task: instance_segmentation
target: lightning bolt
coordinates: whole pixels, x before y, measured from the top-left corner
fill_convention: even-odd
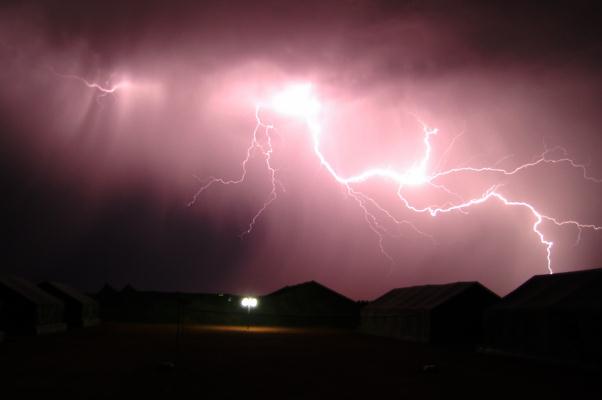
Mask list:
[[[545,236],[542,230],[544,224],[549,223],[559,227],[571,226],[577,229],[577,244],[584,229],[596,231],[602,230],[601,226],[586,224],[573,220],[562,220],[544,214],[537,210],[535,206],[527,202],[510,199],[501,193],[502,184],[492,185],[479,196],[465,199],[439,182],[446,177],[461,174],[490,174],[504,177],[516,175],[526,170],[542,166],[565,165],[580,171],[584,180],[599,184],[602,180],[589,175],[586,166],[575,162],[561,146],[547,149],[532,161],[507,169],[497,166],[513,156],[506,156],[491,167],[457,167],[429,173],[428,169],[432,154],[431,139],[437,135],[438,130],[429,126],[417,118],[422,127],[424,152],[412,167],[405,171],[399,171],[389,168],[372,168],[350,176],[341,176],[323,154],[320,147],[322,131],[318,118],[320,104],[313,95],[311,84],[293,85],[280,93],[269,102],[256,106],[255,113],[256,125],[253,131],[251,143],[241,164],[241,173],[239,178],[231,179],[212,177],[199,188],[188,205],[192,206],[201,194],[215,184],[228,185],[239,184],[245,181],[247,174],[247,164],[254,155],[258,154],[262,157],[271,180],[271,190],[262,205],[252,218],[242,237],[251,233],[259,218],[278,197],[279,187],[284,190],[277,178],[277,170],[272,164],[272,131],[275,126],[262,122],[261,111],[266,108],[283,115],[304,120],[311,138],[313,151],[320,164],[343,189],[347,196],[355,201],[362,212],[367,225],[376,234],[381,253],[393,264],[393,258],[387,251],[384,244],[386,235],[394,236],[382,222],[382,217],[398,226],[407,225],[419,234],[432,239],[432,236],[418,229],[412,222],[398,218],[389,210],[354,186],[376,178],[387,180],[396,186],[396,195],[404,209],[420,214],[427,214],[432,217],[453,212],[466,213],[469,208],[491,201],[497,201],[507,207],[516,207],[525,209],[532,217],[531,229],[546,250],[546,268],[550,274],[554,272],[552,266],[552,250],[554,243]],[[406,188],[429,185],[448,194],[453,200],[441,206],[434,205],[421,207],[412,204],[404,194]],[[453,138],[437,165],[437,169],[442,165],[457,139],[464,134],[463,132]]]
[[[204,183],[194,195],[192,199],[188,204],[189,207],[193,205],[201,194],[210,187],[215,184],[228,185],[239,184],[244,182],[248,172],[247,165],[255,153],[259,153],[263,157],[265,165],[270,175],[271,181],[271,190],[262,205],[252,218],[246,230],[240,234],[241,238],[251,233],[258,219],[273,201],[277,200],[278,186],[284,192],[284,188],[277,178],[276,174],[276,170],[272,165],[272,156],[273,152],[271,131],[274,129],[273,125],[262,122],[260,116],[261,106],[256,106],[255,115],[256,124],[254,129],[251,143],[247,149],[246,156],[241,164],[242,171],[240,177],[233,179],[227,179],[216,177],[210,177],[208,181]]]
[[[367,225],[376,234],[381,253],[393,264],[395,259],[387,252],[384,243],[386,236],[396,236],[380,221],[383,217],[398,227],[408,226],[417,233],[434,241],[433,237],[417,228],[411,221],[400,219],[370,196],[353,187],[373,179],[384,179],[396,185],[396,195],[405,209],[420,214],[426,213],[433,217],[451,212],[468,213],[467,209],[494,199],[509,207],[520,207],[526,209],[533,217],[532,230],[546,250],[547,272],[552,273],[552,250],[554,243],[545,237],[541,229],[543,223],[548,222],[558,227],[571,226],[577,229],[576,246],[580,241],[583,230],[587,229],[597,231],[602,230],[601,226],[586,224],[573,220],[561,220],[541,213],[530,203],[509,199],[500,192],[501,184],[492,186],[479,196],[467,200],[437,181],[449,176],[461,174],[490,174],[502,176],[514,176],[525,170],[546,165],[567,165],[580,171],[584,180],[599,184],[602,180],[589,175],[586,166],[571,159],[565,149],[559,146],[546,150],[533,160],[508,170],[497,166],[513,156],[506,156],[490,167],[474,167],[468,166],[452,168],[428,174],[428,168],[432,154],[431,139],[438,134],[438,129],[432,128],[415,116],[422,127],[424,151],[421,158],[409,169],[401,172],[388,168],[372,168],[347,177],[340,175],[321,151],[320,144],[322,130],[318,120],[320,104],[313,95],[311,84],[293,85],[279,93],[268,103],[255,105],[255,127],[245,157],[241,163],[241,173],[238,178],[230,179],[211,177],[201,185],[188,204],[192,206],[201,194],[215,184],[232,185],[243,183],[248,175],[247,164],[257,153],[262,157],[270,178],[271,189],[261,206],[252,217],[247,228],[240,235],[241,239],[250,234],[261,216],[285,189],[277,176],[277,170],[272,163],[273,148],[272,143],[273,124],[263,122],[261,115],[262,109],[269,109],[285,116],[304,119],[311,137],[313,151],[321,165],[342,188],[347,196],[355,201],[363,213]],[[435,205],[420,207],[413,205],[403,194],[406,188],[427,185],[444,192],[455,200],[440,206]],[[98,98],[111,95],[132,85],[125,79],[115,84],[94,82],[77,75],[59,73],[51,68],[53,73],[63,78],[77,80],[89,88],[99,92]],[[463,132],[454,137],[443,153],[436,170],[442,165]]]
[[[96,91],[99,93],[97,99],[98,100],[109,95],[112,95],[121,90],[129,88],[132,86],[131,82],[127,80],[122,80],[114,84],[110,83],[111,79],[109,79],[103,84],[93,81],[88,80],[85,78],[75,74],[66,74],[57,72],[54,68],[50,67],[48,69],[54,74],[59,77],[66,79],[74,80],[82,83],[87,87]]]

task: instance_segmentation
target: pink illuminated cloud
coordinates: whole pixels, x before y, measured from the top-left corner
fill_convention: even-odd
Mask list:
[[[76,241],[105,225],[105,213],[125,209],[145,221],[131,240],[146,251],[159,251],[161,238],[170,236],[175,214],[190,224],[190,233],[179,231],[161,263],[140,256],[135,266],[112,267],[113,258],[95,269],[97,277],[110,270],[109,279],[137,281],[141,287],[198,290],[265,291],[312,278],[354,297],[370,298],[398,285],[476,279],[504,294],[531,275],[598,265],[602,217],[596,203],[602,193],[598,101],[601,81],[583,58],[563,64],[556,62],[565,53],[550,45],[540,59],[530,57],[525,49],[494,48],[484,33],[496,28],[478,21],[469,11],[389,11],[361,2],[283,6],[283,16],[272,5],[240,6],[238,15],[217,1],[203,10],[187,3],[166,10],[152,2],[141,13],[134,2],[117,12],[116,7],[74,6],[76,17],[65,16],[63,7],[36,5],[7,7],[0,12],[1,112],[6,122],[5,148],[13,150],[6,164],[27,166],[18,172],[42,187],[58,181],[74,193],[73,217],[66,217],[63,251],[53,262],[59,264]],[[118,235],[122,225],[118,220],[105,229]],[[116,21],[110,26],[97,22],[109,14]],[[209,257],[213,247],[225,249]],[[470,30],[484,32],[478,40]],[[206,232],[195,240],[196,228]],[[123,206],[132,195],[134,206]]]

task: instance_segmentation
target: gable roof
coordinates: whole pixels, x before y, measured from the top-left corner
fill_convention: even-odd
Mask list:
[[[404,311],[408,310],[417,311],[426,311],[431,310],[448,301],[458,295],[472,288],[479,288],[491,293],[492,296],[498,296],[493,293],[477,282],[455,282],[455,283],[432,285],[424,285],[401,288],[394,289],[370,303],[363,308],[362,313],[366,313],[382,311]]]
[[[34,304],[53,304],[61,306],[64,304],[59,300],[52,296],[28,281],[12,276],[8,276],[0,276],[0,285]]]
[[[352,301],[352,300],[337,292],[313,280],[306,282],[290,286],[286,286],[271,293],[263,297],[273,296],[277,296],[288,295],[296,292],[297,293],[303,292],[307,293],[311,293],[314,295],[331,295],[339,298],[343,300]]]
[[[356,309],[356,303],[343,295],[314,281],[310,281],[299,284],[290,286],[286,286],[272,293],[261,297],[260,301],[262,310],[268,313],[273,312],[284,314],[308,314],[316,315],[350,313]]]
[[[534,276],[508,295],[497,305],[492,309],[538,309],[552,307],[573,307],[602,308],[602,269],[585,270]]]
[[[44,290],[48,287],[52,292],[56,291],[61,293],[67,297],[73,299],[82,304],[89,304],[96,303],[96,301],[90,297],[86,295],[67,285],[61,283],[48,281],[50,282],[43,282],[38,286]]]

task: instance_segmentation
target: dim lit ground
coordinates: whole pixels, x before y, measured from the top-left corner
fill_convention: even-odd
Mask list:
[[[416,399],[469,397],[515,399],[531,396],[538,399],[561,398],[582,398],[585,394],[598,392],[600,374],[591,371],[477,354],[464,351],[449,350],[344,332],[311,329],[186,326],[178,346],[175,325],[147,325],[105,324],[99,327],[40,337],[13,338],[0,345],[0,392],[3,396],[15,392],[21,398],[57,396],[64,398],[173,398],[184,395],[194,398],[379,398]],[[423,373],[424,364],[437,364],[436,370]],[[177,366],[171,369],[163,364],[169,360]]]

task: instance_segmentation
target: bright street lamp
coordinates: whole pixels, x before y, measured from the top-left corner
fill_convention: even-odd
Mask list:
[[[242,306],[247,308],[248,312],[247,323],[247,328],[250,329],[250,312],[251,308],[253,308],[257,307],[258,303],[258,302],[257,298],[251,297],[246,297],[242,298],[241,303]]]
[[[253,308],[257,307],[258,303],[258,302],[257,298],[251,297],[245,297],[241,300],[241,304],[244,308],[245,306],[250,314],[250,309]]]

